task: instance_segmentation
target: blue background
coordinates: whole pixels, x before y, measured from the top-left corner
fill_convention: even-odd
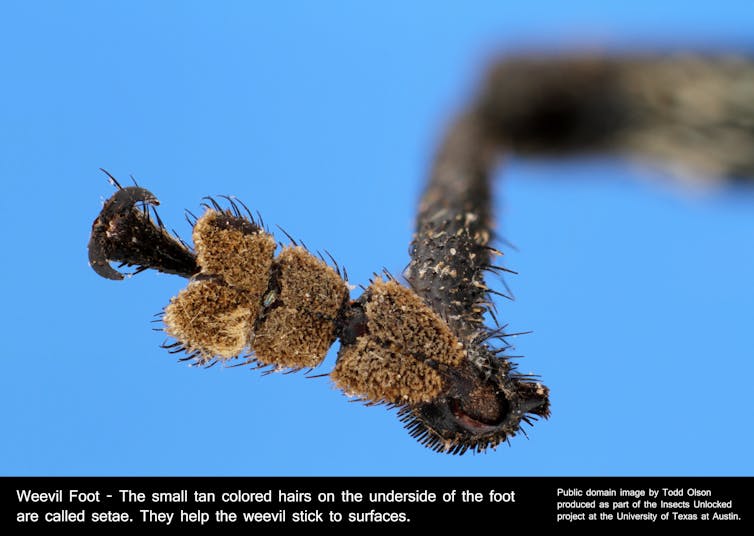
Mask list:
[[[97,168],[103,166],[126,184],[131,173],[162,200],[161,217],[188,239],[183,208],[197,212],[202,195],[232,193],[314,249],[327,248],[348,270],[353,283],[363,283],[383,266],[398,274],[407,263],[416,201],[443,126],[466,99],[485,66],[496,53],[536,47],[747,49],[754,24],[751,2],[530,2],[275,2],[3,2],[0,12],[0,157],[2,233],[2,339],[0,475],[754,475],[753,359],[754,194],[745,188],[689,192],[608,157],[552,162],[509,158],[496,184],[501,233],[520,248],[507,250],[506,263],[521,274],[508,279],[518,301],[499,303],[500,317],[514,331],[535,330],[516,341],[523,371],[539,373],[552,390],[553,416],[492,453],[454,457],[430,452],[411,439],[391,412],[348,402],[325,378],[307,380],[302,374],[265,376],[245,369],[189,368],[158,347],[164,336],[151,330],[150,320],[186,282],[177,277],[148,273],[120,283],[101,279],[87,266],[86,245],[92,220],[112,189]],[[331,369],[337,344],[319,372]]]

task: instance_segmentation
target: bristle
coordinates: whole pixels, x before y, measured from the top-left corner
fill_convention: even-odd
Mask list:
[[[296,240],[283,228],[278,225],[276,225],[281,232],[285,235],[294,246],[298,246],[298,244]]]
[[[115,177],[106,170],[105,169],[100,167],[99,169],[105,174],[106,174],[111,185],[112,185],[118,190],[122,190],[123,188],[120,184]]]
[[[494,435],[478,436],[459,434],[455,434],[447,438],[442,436],[425,421],[414,414],[408,406],[400,409],[398,415],[408,433],[424,446],[436,452],[457,455],[461,455],[469,451],[476,453],[482,453],[490,449],[494,450],[499,445],[508,440],[508,435],[504,432]]]

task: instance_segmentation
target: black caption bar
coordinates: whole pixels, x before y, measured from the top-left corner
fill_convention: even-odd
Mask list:
[[[525,520],[528,526],[557,527],[618,523],[666,528],[670,525],[695,523],[727,527],[754,526],[752,477],[701,478],[693,477],[560,477],[526,478],[513,477],[463,478],[439,477],[435,478],[259,477],[5,477],[0,480],[2,488],[2,525],[3,529],[118,528],[241,528],[314,525],[350,528],[365,525],[389,527],[430,525],[441,519],[470,520],[495,519],[498,526]]]

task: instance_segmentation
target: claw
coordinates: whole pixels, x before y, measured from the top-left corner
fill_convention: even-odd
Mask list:
[[[154,208],[159,202],[155,195],[144,188],[137,186],[122,187],[114,177],[103,170],[117,190],[105,203],[100,213],[93,223],[88,248],[89,264],[98,275],[111,280],[123,280],[126,275],[113,268],[109,262],[119,262],[123,266],[133,266],[137,269],[130,276],[150,268],[166,273],[190,277],[198,271],[194,255],[187,246],[169,235]],[[155,214],[155,221],[150,217],[147,211],[149,206]],[[141,203],[142,211],[137,207]]]
[[[144,203],[152,205],[159,205],[158,199],[149,191],[143,188],[134,186],[123,188],[118,183],[110,174],[106,172],[118,190],[105,204],[102,210],[93,224],[90,240],[88,245],[89,263],[93,270],[102,277],[113,280],[122,280],[125,276],[110,266],[107,253],[108,235],[111,220],[119,214],[133,209],[137,203]]]

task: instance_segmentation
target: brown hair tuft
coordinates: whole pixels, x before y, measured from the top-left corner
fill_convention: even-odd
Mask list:
[[[348,286],[332,267],[312,256],[304,247],[285,247],[274,262],[272,282],[264,300],[265,304],[252,344],[256,358],[260,363],[295,369],[313,367],[321,363],[336,337],[335,321],[349,294]]]
[[[203,273],[221,276],[229,285],[241,288],[249,292],[255,300],[260,301],[267,288],[276,245],[274,238],[259,227],[246,219],[210,209],[196,223],[193,230],[193,239],[197,255],[197,261]]]
[[[259,309],[258,301],[250,301],[248,293],[214,280],[194,280],[174,298],[166,308],[163,320],[165,324],[165,331],[182,345],[189,354],[195,353],[199,362],[208,362],[214,358],[227,359],[240,355],[248,344],[253,324]]]
[[[393,281],[384,282],[378,279],[367,289],[364,307],[366,324],[361,333],[351,344],[344,344],[341,348],[336,366],[330,376],[336,385],[348,394],[363,397],[371,401],[401,404],[412,404],[431,401],[443,391],[442,375],[435,369],[439,364],[450,367],[458,366],[465,356],[462,346],[439,316],[433,311],[412,291]]]

